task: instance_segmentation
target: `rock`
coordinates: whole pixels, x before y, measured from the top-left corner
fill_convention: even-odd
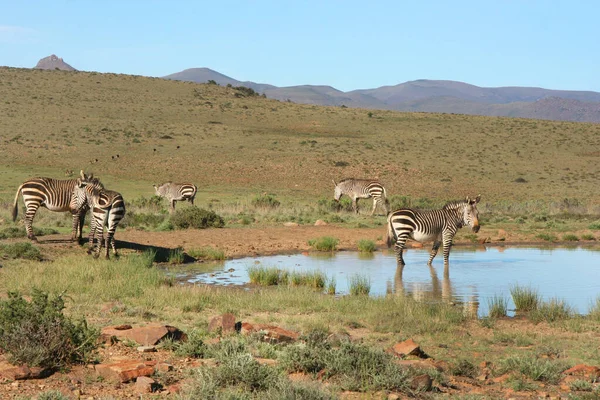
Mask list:
[[[314,226],[324,226],[328,225],[327,222],[324,221],[320,219],[315,222]]]
[[[299,224],[294,222],[287,222],[283,223],[284,226],[289,227],[295,227],[299,226]]]
[[[138,393],[150,393],[154,391],[157,387],[156,383],[153,379],[146,376],[141,376],[136,378],[135,387],[135,391]]]
[[[263,340],[268,342],[277,343],[286,342],[284,343],[292,342],[298,339],[299,335],[297,332],[290,331],[276,326],[264,324],[251,324],[244,321],[241,325],[240,332],[244,335],[248,335],[254,332],[260,332],[264,333]]]
[[[163,373],[169,372],[173,370],[173,366],[170,364],[163,362],[161,362],[156,364],[155,369],[157,371]]]
[[[0,369],[0,377],[9,380],[15,381],[20,380],[24,380],[29,378],[31,374],[31,370],[29,369],[27,365],[23,365],[19,366],[10,366],[6,368]]]
[[[393,353],[400,357],[411,355],[422,357],[423,353],[418,344],[413,341],[411,338],[403,342],[396,343],[392,348]]]
[[[242,322],[241,325],[240,332],[241,334],[246,336],[250,334],[255,331],[255,326],[247,322]]]
[[[106,327],[102,329],[101,334],[104,335],[114,336],[121,340],[127,339],[132,340],[143,346],[150,346],[158,344],[162,340],[166,338],[185,341],[187,339],[187,335],[176,327],[165,325],[152,325],[141,327],[132,327],[129,325],[121,325],[114,327]]]
[[[563,372],[563,374],[568,375],[579,375],[588,377],[595,378],[600,376],[600,368],[584,364],[579,364],[570,368]]]
[[[99,375],[108,380],[116,380],[124,383],[135,379],[141,376],[151,376],[154,372],[154,367],[142,361],[132,360],[123,361],[107,364],[101,364],[95,365],[95,370]]]
[[[138,348],[137,346],[137,351],[143,353],[151,352],[155,352],[157,351],[155,346],[139,346]]]
[[[433,362],[429,360],[395,360],[395,363],[401,366],[409,368],[420,369],[435,369],[440,372],[443,372],[443,368],[438,364]]]
[[[332,333],[327,337],[327,341],[330,345],[335,346],[340,346],[342,343],[351,341],[351,338],[349,334],[345,333]]]
[[[208,332],[214,332],[219,331],[222,333],[232,333],[236,331],[235,327],[235,315],[227,313],[229,314],[218,315],[218,316],[212,318],[208,324]]]
[[[433,379],[427,374],[422,374],[424,375],[419,375],[414,377],[411,381],[410,385],[411,389],[422,392],[423,391],[430,391],[432,388]]]
[[[270,359],[264,358],[255,357],[255,359],[258,363],[262,365],[273,366],[278,364],[278,360],[274,359]]]

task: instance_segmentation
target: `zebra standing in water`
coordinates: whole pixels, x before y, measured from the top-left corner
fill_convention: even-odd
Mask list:
[[[18,213],[18,202],[19,194],[23,194],[22,195],[26,210],[24,219],[27,237],[33,241],[37,241],[33,231],[32,222],[39,207],[44,207],[51,211],[58,212],[63,212],[70,211],[73,217],[73,225],[71,240],[74,241],[82,238],[82,230],[85,219],[85,214],[89,208],[86,203],[78,207],[72,202],[72,194],[78,179],[60,180],[43,177],[37,178],[33,178],[23,183],[18,189],[14,201],[12,213],[13,222],[16,221]],[[82,179],[91,179],[94,175],[86,176],[83,171],[79,172]]]
[[[181,201],[188,200],[193,206],[195,196],[197,192],[197,188],[194,184],[188,183],[179,184],[170,182],[159,185],[153,185],[155,191],[158,196],[166,198],[170,203],[170,208],[171,214],[175,209],[175,205],[177,201]]]
[[[467,197],[467,200],[449,202],[440,209],[436,210],[424,210],[402,209],[390,213],[388,217],[387,236],[387,246],[391,247],[394,242],[398,266],[405,265],[402,255],[406,242],[409,237],[418,242],[433,240],[433,245],[428,262],[430,267],[441,243],[443,245],[444,265],[449,266],[449,254],[453,238],[459,228],[469,225],[476,234],[479,230],[478,211],[476,206],[482,196],[478,195],[474,200]]]
[[[363,198],[373,198],[373,208],[371,214],[371,217],[374,213],[378,204],[382,205],[386,212],[386,216],[389,212],[389,202],[387,199],[386,191],[384,187],[380,182],[376,180],[358,179],[348,178],[337,183],[333,180],[335,186],[334,193],[334,199],[338,202],[342,195],[346,195],[352,199],[352,206],[354,211],[358,214],[358,199]]]
[[[106,224],[108,228],[105,242],[106,252],[105,257],[109,259],[109,249],[112,248],[114,255],[118,256],[115,245],[114,236],[117,227],[119,223],[125,215],[125,206],[123,198],[120,193],[110,190],[106,190],[98,180],[83,179],[79,178],[72,194],[73,201],[76,205],[80,206],[87,203],[92,210],[92,219],[90,223],[90,237],[89,235],[90,247],[87,254],[91,254],[94,249],[94,240],[99,232],[100,234],[95,245],[94,257],[98,257],[102,246],[104,225]]]

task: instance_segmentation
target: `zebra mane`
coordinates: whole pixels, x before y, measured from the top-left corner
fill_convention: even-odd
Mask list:
[[[453,200],[448,202],[442,207],[442,209],[449,210],[454,209],[454,210],[468,203],[467,202],[466,200]]]

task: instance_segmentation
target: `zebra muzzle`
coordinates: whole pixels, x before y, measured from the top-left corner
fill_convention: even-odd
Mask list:
[[[474,233],[477,233],[480,229],[480,225],[474,225],[472,229]]]

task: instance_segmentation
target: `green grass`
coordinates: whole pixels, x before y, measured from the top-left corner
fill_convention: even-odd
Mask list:
[[[297,286],[302,286],[322,290],[325,286],[328,280],[326,274],[320,271],[289,271],[273,267],[258,265],[253,265],[248,268],[248,273],[251,283],[266,286],[282,285]]]
[[[31,260],[42,260],[42,255],[39,249],[35,246],[28,242],[18,242],[11,244],[0,244],[0,259],[18,259],[16,258]]]
[[[181,247],[177,247],[179,248],[174,249],[169,252],[168,261],[169,264],[181,264],[183,263],[185,259],[185,255],[183,250]]]
[[[514,355],[501,360],[498,367],[498,373],[519,373],[526,377],[535,381],[541,381],[555,384],[560,380],[562,372],[568,367],[565,362],[537,358],[532,355]]]
[[[545,241],[554,242],[558,240],[558,237],[555,235],[551,233],[541,233],[536,236],[536,237]]]
[[[579,241],[579,239],[577,235],[571,234],[565,234],[562,236],[562,240],[565,241]]]
[[[310,246],[319,251],[335,251],[339,242],[339,239],[328,236],[324,236],[319,238],[309,240],[308,243]]]
[[[536,310],[541,302],[541,298],[537,290],[517,285],[513,285],[515,286],[510,287],[510,292],[517,311],[524,312],[530,312]]]
[[[506,298],[498,295],[494,295],[493,297],[488,299],[488,310],[489,308],[488,316],[491,318],[495,318],[506,317],[508,308],[508,302]]]
[[[552,322],[569,319],[574,313],[573,308],[567,304],[564,300],[553,298],[548,301],[541,302],[530,314],[529,318],[533,321],[537,323],[544,321],[547,322]]]
[[[359,252],[364,253],[371,253],[375,251],[376,249],[376,245],[374,241],[366,239],[362,239],[358,241],[357,245]]]
[[[371,286],[370,280],[367,276],[361,275],[353,275],[349,281],[349,293],[352,295],[369,295]]]
[[[206,246],[201,248],[195,249],[190,249],[187,253],[189,256],[197,259],[210,260],[225,260],[225,255],[224,251],[219,249],[215,249],[210,246]]]

